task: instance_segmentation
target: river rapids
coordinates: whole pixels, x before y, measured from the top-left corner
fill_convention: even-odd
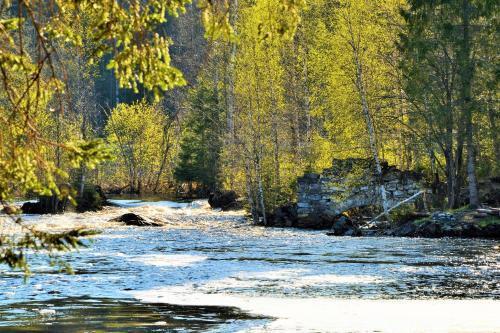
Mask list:
[[[209,209],[206,202],[180,203],[166,201],[114,200],[116,206],[97,212],[23,217],[26,222],[44,230],[58,231],[76,227],[99,229],[101,233],[88,239],[88,247],[60,255],[75,270],[73,275],[59,273],[58,268],[49,265],[43,253],[30,256],[33,275],[24,283],[22,274],[0,265],[0,332],[440,332],[500,332],[500,242],[494,240],[342,237],[330,237],[319,231],[263,228],[251,225],[242,212],[218,212]],[[166,227],[132,227],[107,221],[127,212],[131,212],[165,222]],[[0,217],[0,233],[14,233],[19,231],[4,218]]]

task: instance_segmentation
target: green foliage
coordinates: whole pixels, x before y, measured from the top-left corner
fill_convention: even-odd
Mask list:
[[[181,182],[196,183],[209,190],[214,190],[219,186],[220,156],[222,145],[223,128],[221,125],[223,115],[221,106],[216,92],[200,84],[197,88],[192,90],[188,98],[187,114],[183,122],[183,129],[180,146],[179,160],[174,172],[175,178]]]
[[[110,172],[106,177],[107,184],[123,185],[128,183],[132,191],[139,191],[151,189],[154,183],[161,164],[164,141],[164,136],[169,134],[165,131],[167,124],[167,119],[158,105],[152,105],[143,100],[130,105],[120,104],[110,113],[105,129],[108,143],[117,156],[116,160],[106,164],[105,169]]]
[[[489,216],[487,217],[482,219],[477,223],[481,228],[485,228],[489,226],[494,225],[500,224],[500,218],[498,217],[493,216]]]
[[[412,140],[423,149],[428,151],[433,161],[437,161],[439,168],[435,173],[443,174],[447,184],[448,207],[455,207],[459,204],[460,188],[465,182],[465,161],[479,166],[469,166],[473,171],[468,173],[467,177],[469,182],[477,169],[482,177],[494,174],[494,170],[498,168],[500,155],[497,131],[497,105],[493,101],[498,81],[494,72],[497,66],[491,55],[497,53],[498,35],[495,31],[497,26],[495,15],[498,11],[498,3],[494,1],[481,0],[479,1],[408,1],[408,7],[402,12],[405,23],[400,43],[401,58],[399,62],[403,75],[402,88],[405,92],[408,103],[408,116]],[[465,156],[465,150],[473,156]]]
[[[390,212],[391,220],[396,223],[401,223],[409,221],[412,217],[412,213],[416,210],[412,206],[407,204],[399,207],[395,209]]]
[[[82,140],[70,143],[64,147],[69,155],[69,159],[71,162],[73,167],[78,167],[82,165],[90,169],[94,169],[97,165],[99,163],[103,161],[108,160],[112,157],[110,148],[105,144],[104,140],[100,139],[96,139],[85,141]]]
[[[90,64],[95,63],[106,55],[111,55],[108,68],[113,69],[121,87],[138,91],[139,85],[152,92],[157,101],[161,92],[186,84],[181,72],[172,65],[169,48],[172,43],[169,37],[159,32],[167,17],[175,17],[184,12],[189,0],[162,1],[158,0],[123,2],[112,0],[93,0],[71,1],[67,0],[33,1],[6,0],[0,7],[0,78],[2,85],[0,94],[0,202],[11,200],[13,196],[31,191],[41,195],[62,195],[58,185],[68,179],[73,168],[80,168],[81,174],[111,156],[100,140],[88,140],[86,127],[91,117],[82,111],[83,117],[68,117],[66,112],[77,105],[74,98],[69,97],[65,66],[69,63],[67,55],[63,50],[77,51],[76,71]],[[117,115],[116,123],[124,123],[124,129],[138,135],[142,142],[138,145],[117,144],[120,133],[113,142],[113,136],[108,130],[108,135],[112,144],[120,146],[121,154],[129,170],[132,186],[142,186],[136,182],[152,182],[151,178],[155,178],[156,188],[166,163],[166,157],[169,150],[169,126],[160,121],[162,128],[146,127],[146,133],[140,132],[142,117],[135,115],[136,124],[131,124]],[[208,34],[220,37],[230,37],[232,30],[227,19],[226,2],[221,7],[215,2],[200,0],[199,4]],[[271,28],[284,34],[294,29],[294,23],[298,22],[297,10],[301,2],[296,0],[282,0],[282,8],[290,12],[290,20]],[[158,144],[158,133],[164,133],[161,148],[164,153],[157,172],[152,170],[158,165],[150,148]],[[40,247],[50,248],[50,242],[58,242],[57,238],[47,238],[45,243],[41,234],[29,229],[32,238],[40,240]],[[10,256],[9,263],[16,268],[16,262],[25,267],[26,263],[22,256]],[[8,247],[16,247],[16,241],[8,242],[5,237],[3,244]],[[0,258],[0,262],[7,260],[5,256]],[[25,247],[21,241],[18,246]]]

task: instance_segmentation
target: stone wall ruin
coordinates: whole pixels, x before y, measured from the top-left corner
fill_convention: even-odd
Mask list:
[[[381,205],[380,198],[379,182],[375,173],[375,166],[372,160],[351,158],[343,160],[335,159],[331,168],[325,169],[321,174],[309,173],[298,179],[297,199],[297,217],[296,226],[306,228],[329,228],[336,217],[342,213],[351,209],[368,206]],[[386,190],[389,207],[391,207],[421,191],[421,187],[419,183],[420,175],[414,172],[402,171],[383,162],[383,180]]]

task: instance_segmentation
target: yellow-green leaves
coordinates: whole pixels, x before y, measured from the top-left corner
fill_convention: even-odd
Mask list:
[[[152,105],[143,100],[132,105],[120,104],[110,113],[105,130],[109,144],[115,153],[117,158],[108,164],[106,169],[111,173],[107,177],[107,181],[116,185],[125,183],[137,189],[141,186],[146,189],[151,189],[158,178],[157,174],[162,162],[164,147],[168,137],[172,135],[169,131],[166,117],[157,105]]]
[[[22,19],[17,17],[10,17],[12,18],[0,19],[0,31],[10,31],[17,30],[19,27],[22,21]]]
[[[93,169],[101,162],[111,159],[112,155],[110,148],[105,144],[104,140],[100,139],[96,139],[88,141],[80,140],[66,144],[66,148],[68,152],[69,156],[69,160],[73,167],[78,167],[81,165],[85,165],[88,169]]]
[[[118,78],[121,87],[129,88],[134,90],[134,92],[138,92],[138,84],[140,84],[149,90],[153,91],[156,98],[159,98],[161,91],[165,91],[175,87],[184,85],[185,81],[181,72],[170,64],[169,46],[170,42],[165,38],[155,33],[151,40],[147,43],[143,43],[138,45],[131,45],[126,41],[123,42],[124,48],[116,54],[115,58],[108,63],[108,68],[113,68]]]
[[[225,39],[232,39],[234,31],[229,22],[229,0],[220,1],[202,0],[198,0],[198,6],[202,11],[201,17],[205,30],[205,37],[212,40]]]

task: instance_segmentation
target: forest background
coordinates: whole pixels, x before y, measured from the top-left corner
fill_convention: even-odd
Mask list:
[[[2,2],[0,26],[3,40],[13,39],[14,48],[2,43],[1,66],[5,89],[0,94],[0,114],[5,125],[0,128],[0,199],[5,200],[28,193],[60,193],[63,180],[79,195],[88,184],[97,184],[108,191],[142,194],[174,194],[206,196],[209,192],[225,189],[234,190],[244,199],[255,220],[295,199],[297,178],[307,172],[318,172],[330,166],[333,158],[363,157],[384,160],[402,169],[422,171],[427,182],[441,188],[442,205],[452,208],[465,204],[479,206],[481,181],[499,175],[500,147],[498,136],[498,3],[490,0],[423,1],[415,0],[310,0],[303,2],[268,0],[237,0],[214,2],[222,14],[222,25],[206,14],[207,2],[180,1],[172,8],[144,21],[118,16],[128,28],[111,32],[104,49],[92,28],[92,11],[82,11],[76,25],[49,20],[44,33],[25,22],[12,20],[23,7],[22,2]],[[44,89],[36,89],[16,71],[26,65],[22,59],[40,57],[44,35],[67,38],[57,42],[57,62],[35,72]],[[124,48],[140,31],[134,24],[147,26],[153,33],[148,41],[151,49]],[[156,67],[142,59],[157,51],[168,66]],[[27,96],[14,92],[17,84],[26,88]],[[24,138],[36,135],[37,145]],[[23,101],[12,108],[16,97]]]

